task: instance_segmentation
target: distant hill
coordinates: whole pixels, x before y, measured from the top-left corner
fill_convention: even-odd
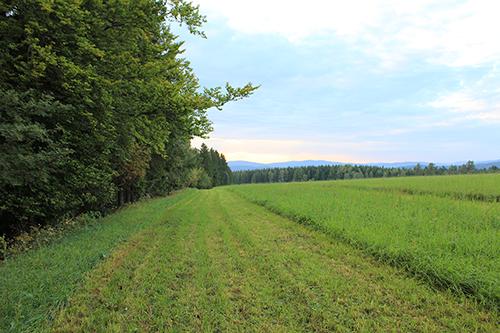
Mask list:
[[[489,168],[493,166],[500,168],[500,160],[493,160],[491,161],[485,161],[474,163],[476,164],[476,168],[480,169],[484,169]]]
[[[320,160],[305,160],[303,161],[293,161],[270,163],[261,163],[245,161],[229,161],[228,164],[231,170],[234,171],[253,170],[271,168],[301,167],[306,166],[334,165],[340,165],[345,163]]]
[[[228,161],[227,163],[230,168],[232,171],[253,170],[266,168],[266,164],[254,162],[244,161]]]
[[[349,163],[321,160],[306,160],[302,161],[293,161],[270,163],[261,163],[246,161],[229,161],[228,164],[231,170],[234,171],[253,170],[271,168],[278,168],[295,167],[333,165],[357,164],[356,163]],[[427,166],[430,162],[377,162],[375,163],[357,163],[359,165],[367,165],[390,168],[414,168],[418,163],[423,167]],[[489,168],[493,166],[496,166],[500,168],[500,160],[492,160],[488,161],[479,161],[475,162],[476,168],[481,169]],[[459,161],[461,162],[445,163],[434,163],[438,166],[462,165],[466,161]]]

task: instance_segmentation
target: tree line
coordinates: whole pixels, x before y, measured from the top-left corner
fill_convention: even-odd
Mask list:
[[[258,183],[291,182],[317,180],[356,179],[365,178],[396,177],[402,176],[445,175],[463,174],[485,172],[494,172],[499,169],[494,166],[488,169],[477,169],[473,161],[469,161],[459,166],[452,165],[447,167],[443,166],[438,167],[434,163],[430,163],[424,167],[419,164],[412,168],[388,168],[375,166],[357,165],[310,166],[306,167],[271,168],[265,169],[238,171],[233,173],[233,184]]]
[[[163,195],[186,186],[208,187],[228,183],[224,157],[215,151],[204,148],[198,151],[190,148],[190,141],[194,136],[205,137],[212,129],[206,111],[250,95],[256,87],[249,84],[239,89],[226,84],[225,88],[202,88],[187,59],[182,58],[182,43],[172,31],[171,24],[182,24],[193,34],[204,37],[201,27],[205,20],[196,6],[185,0],[102,1],[98,0],[69,1],[59,0],[13,0],[0,2],[0,150],[0,235],[25,229],[34,224],[48,224],[89,211],[103,211],[146,196]]]

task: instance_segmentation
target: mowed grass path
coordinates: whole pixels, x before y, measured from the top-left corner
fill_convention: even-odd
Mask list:
[[[497,329],[498,314],[481,308],[472,300],[432,289],[397,269],[375,261],[349,246],[335,241],[323,234],[281,217],[245,200],[224,188],[207,191],[198,191],[165,212],[161,221],[143,229],[116,248],[109,257],[88,273],[83,281],[71,296],[67,305],[59,310],[53,321],[42,321],[43,327],[37,327],[37,331],[70,332],[144,332],[153,331],[235,332],[358,331],[372,332],[405,331],[420,332],[469,331],[492,332]]]
[[[190,202],[196,195],[196,191],[188,190],[174,196],[146,201],[131,205],[122,209],[115,213],[71,233],[47,246],[31,251],[26,252],[14,258],[0,264],[0,332],[36,332],[44,322],[50,321],[57,309],[64,306],[67,299],[88,273],[100,262],[107,260],[111,252],[120,244],[129,242],[131,238],[146,228],[154,228],[155,224],[166,220],[171,210],[181,203]]]

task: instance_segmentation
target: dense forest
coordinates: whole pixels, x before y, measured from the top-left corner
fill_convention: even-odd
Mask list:
[[[186,26],[190,33],[204,37],[201,27],[205,20],[196,6],[185,0],[100,1],[96,0],[72,1],[14,0],[0,2],[0,189],[0,234],[26,230],[30,225],[56,223],[62,219],[90,211],[105,211],[142,197],[162,195],[186,186],[209,187],[229,182],[230,176],[223,156],[205,146],[198,150],[191,149],[190,142],[193,137],[205,137],[212,129],[206,111],[250,95],[255,88],[250,83],[239,89],[226,84],[225,88],[202,88],[188,61],[182,57],[182,43],[172,31],[172,23]]]
[[[302,167],[274,168],[233,172],[233,184],[256,183],[289,182],[316,180],[326,180],[349,179],[409,176],[434,175],[447,175],[464,174],[484,172],[493,172],[498,170],[495,166],[488,169],[476,169],[473,161],[469,161],[461,166],[437,167],[435,164],[431,163],[424,167],[418,164],[413,168],[387,168],[374,166],[358,165],[311,166],[307,167]]]

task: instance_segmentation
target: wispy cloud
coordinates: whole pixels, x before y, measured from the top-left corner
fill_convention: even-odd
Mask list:
[[[379,152],[393,149],[396,144],[385,141],[366,140],[364,141],[360,140],[352,141],[340,138],[325,138],[313,140],[273,139],[256,139],[216,137],[209,139],[201,139],[197,138],[192,141],[193,147],[199,147],[203,142],[221,151],[226,153],[226,157],[230,160],[246,160],[262,162],[274,162],[296,160],[321,159],[325,160],[358,163],[373,161],[362,157],[363,153],[370,152]]]
[[[459,91],[444,95],[428,104],[434,108],[447,110],[456,114],[450,117],[464,121],[475,120],[491,123],[492,122],[496,122],[500,123],[500,103],[491,103],[485,100],[479,99],[464,91]]]
[[[187,56],[204,85],[217,85],[227,80],[236,85],[251,81],[262,85],[250,99],[226,105],[224,112],[209,113],[216,129],[208,143],[226,154],[229,159],[242,159],[266,162],[305,159],[322,159],[358,162],[389,160],[422,160],[447,161],[497,158],[500,135],[500,44],[496,41],[500,23],[496,16],[500,9],[500,1],[470,0],[358,0],[346,1],[324,0],[299,1],[295,0],[196,0],[208,18],[208,40],[186,37]]]
[[[488,123],[500,123],[500,90],[499,86],[500,82],[498,66],[494,66],[491,71],[475,82],[466,85],[462,83],[462,87],[458,90],[441,94],[438,98],[430,102],[429,106],[438,110],[449,111],[449,119],[460,121],[469,121],[473,120]]]
[[[500,2],[495,0],[420,0],[416,1],[376,0],[371,1],[361,0],[313,0],[306,2],[298,0],[197,0],[203,11],[213,16],[220,16],[226,20],[229,27],[237,31],[248,34],[274,34],[284,37],[294,44],[318,39],[325,44],[337,38],[353,44],[379,59],[384,68],[394,67],[416,54],[427,61],[455,67],[490,64],[500,60],[500,45],[497,41],[500,24],[498,17],[500,10]]]
[[[477,99],[471,96],[464,91],[455,92],[441,96],[437,99],[429,103],[430,106],[434,108],[445,109],[455,112],[462,113],[475,113],[483,111],[488,107],[487,103],[483,100]]]

